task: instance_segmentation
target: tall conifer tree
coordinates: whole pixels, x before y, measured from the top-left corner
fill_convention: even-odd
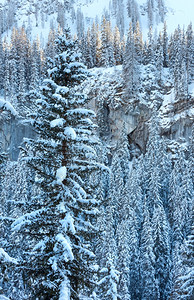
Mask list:
[[[93,112],[83,107],[86,102],[86,97],[78,92],[77,88],[80,82],[87,77],[87,72],[84,66],[80,61],[80,56],[77,52],[76,43],[70,40],[68,33],[56,40],[57,54],[53,66],[48,71],[50,79],[45,80],[42,90],[41,99],[38,100],[38,110],[34,117],[34,126],[38,136],[38,140],[26,140],[28,147],[32,148],[34,154],[26,157],[27,161],[36,174],[36,181],[40,190],[39,195],[31,199],[28,212],[13,223],[13,230],[31,237],[32,241],[24,256],[23,268],[26,272],[27,279],[31,281],[32,288],[31,292],[32,296],[41,299],[78,299],[80,294],[87,294],[87,288],[92,286],[92,269],[90,262],[94,257],[90,243],[91,238],[94,227],[90,221],[93,215],[93,223],[95,211],[93,207],[96,203],[89,191],[86,182],[86,174],[96,168],[94,147],[95,141],[92,131],[94,126],[89,118],[94,116]]]

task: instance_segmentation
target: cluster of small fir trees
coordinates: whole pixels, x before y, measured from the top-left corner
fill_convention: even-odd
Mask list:
[[[50,30],[47,43],[43,50],[41,46],[41,42],[38,36],[32,43],[27,32],[24,27],[18,29],[13,27],[10,42],[7,41],[6,38],[0,40],[0,92],[2,97],[3,95],[5,100],[11,102],[14,107],[20,114],[25,116],[32,108],[34,104],[35,91],[37,90],[46,74],[46,70],[49,65],[49,58],[53,59],[56,53],[55,42],[56,37],[63,32],[59,26],[58,31]]]
[[[0,66],[1,70],[0,83],[0,88],[3,92],[5,100],[11,102],[18,111],[24,110],[24,106],[27,105],[27,96],[30,91],[37,88],[43,75],[44,67],[44,59],[43,52],[40,47],[40,42],[38,38],[32,43],[30,41],[28,37],[24,28],[18,29],[13,28],[10,43],[8,43],[5,38],[4,41],[1,41],[0,50]]]
[[[114,268],[115,280],[115,288],[107,299],[172,299],[192,299],[193,288],[192,277],[193,267],[192,262],[193,236],[192,219],[193,204],[192,159],[191,147],[186,157],[180,151],[174,160],[167,151],[166,141],[160,138],[158,120],[155,115],[150,125],[150,134],[145,155],[141,156],[134,160],[132,169],[130,165],[131,157],[128,147],[126,132],[123,133],[111,163],[111,173],[108,183],[108,193],[104,194],[104,200],[102,201],[104,218],[101,224],[101,247],[98,251],[97,258],[102,269],[100,283],[106,282],[106,286],[102,292],[101,297],[108,292],[114,278],[108,277],[108,268],[103,269],[104,262],[107,261],[109,267]]]
[[[167,26],[165,21],[162,32],[157,36],[153,36],[152,30],[152,26],[149,27],[148,40],[143,42],[141,29],[138,20],[135,24],[130,22],[127,38],[121,34],[117,25],[113,30],[110,21],[103,16],[101,25],[93,23],[92,28],[88,27],[86,34],[82,34],[79,41],[85,64],[90,68],[97,67],[108,67],[121,64],[123,65],[123,82],[127,96],[132,97],[138,93],[141,89],[140,81],[141,77],[142,66],[151,65],[155,73],[156,82],[152,84],[157,85],[159,90],[162,85],[162,80],[164,72],[164,68],[169,68],[175,92],[176,99],[185,98],[189,97],[188,85],[193,81],[193,64],[194,42],[192,25],[190,23],[185,33],[179,26],[169,38],[167,31]]]
[[[190,97],[188,88],[193,79],[193,64],[194,42],[192,24],[190,24],[185,32],[178,27],[170,38],[168,36],[166,23],[164,23],[163,31],[159,35],[158,37],[153,37],[152,28],[150,27],[148,35],[148,41],[144,42],[142,39],[142,34],[138,22],[134,30],[130,23],[123,59],[123,80],[125,91],[125,96],[129,99],[134,97],[138,98],[138,93],[142,91],[144,83],[142,78],[145,67],[146,67],[146,75],[149,71],[154,72],[154,81],[152,80],[151,87],[146,92],[149,99],[151,92],[150,90],[157,89],[160,91],[163,85],[163,76],[165,67],[169,69],[172,83],[172,87],[174,87],[174,92],[176,100],[183,99],[187,99]]]

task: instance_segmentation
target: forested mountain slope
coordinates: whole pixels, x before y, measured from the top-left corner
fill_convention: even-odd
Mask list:
[[[150,26],[154,27],[153,33],[157,27],[158,31],[162,29],[164,20],[166,20],[169,28],[170,33],[174,31],[178,24],[186,27],[189,23],[193,21],[192,9],[188,9],[192,6],[192,0],[180,1],[178,3],[174,0],[106,0],[102,1],[98,0],[53,0],[55,1],[45,0],[40,1],[32,0],[24,0],[20,1],[12,0],[1,0],[0,5],[0,32],[9,34],[11,28],[24,26],[27,31],[30,38],[34,39],[37,35],[41,36],[41,42],[45,43],[50,29],[57,29],[58,24],[63,28],[67,26],[71,28],[72,32],[80,37],[95,20],[100,23],[103,15],[112,23],[113,27],[117,25],[121,34],[127,33],[130,20],[134,27],[138,20],[144,33],[145,40]]]
[[[0,2],[0,221],[0,299],[20,300],[27,299],[52,299],[141,300],[194,299],[193,271],[193,223],[194,195],[193,191],[194,127],[194,36],[189,9],[193,2],[188,1],[187,15],[179,19],[187,7],[171,0],[85,0],[64,1],[60,0],[25,1],[5,0]]]

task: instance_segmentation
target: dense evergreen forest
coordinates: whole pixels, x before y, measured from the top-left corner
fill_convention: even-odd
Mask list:
[[[57,27],[51,24],[48,37],[32,39],[31,21],[28,17],[28,25],[18,27],[15,20],[19,3],[9,0],[9,5],[0,9],[0,204],[0,299],[19,300],[55,300],[84,300],[88,299],[105,300],[192,300],[194,296],[194,271],[193,182],[194,139],[193,116],[194,97],[191,90],[194,80],[194,36],[191,22],[186,28],[177,27],[173,33],[169,34],[165,16],[167,12],[163,0],[147,0],[139,12],[136,0],[121,1],[115,0],[111,1],[110,11],[105,11],[100,20],[96,19],[85,29],[83,13],[79,7],[76,12],[71,1],[50,2],[45,0],[39,3],[31,3],[28,9],[34,11],[36,26],[46,26],[46,20],[53,13],[57,13]],[[72,20],[76,19],[76,36],[66,27],[65,12],[71,13]],[[148,38],[144,39],[140,23],[140,14],[148,16]],[[9,138],[17,128],[28,128],[22,135],[22,144],[14,139],[9,144]],[[152,31],[156,22],[163,22],[163,28],[159,34]],[[130,20],[127,31],[123,22],[125,7]],[[131,130],[126,119],[130,117],[133,121]],[[111,16],[117,21],[112,27]],[[113,117],[116,125],[111,123]]]

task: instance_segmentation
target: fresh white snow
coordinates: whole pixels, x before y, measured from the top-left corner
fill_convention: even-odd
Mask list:
[[[194,14],[193,12],[194,4],[193,0],[165,0],[166,5],[168,9],[167,20],[168,31],[174,31],[178,24],[185,27],[185,28],[188,26],[190,22],[194,23]]]
[[[70,140],[75,140],[76,138],[76,134],[75,130],[71,127],[66,127],[64,130],[64,134],[66,137],[72,139]]]
[[[10,112],[11,112],[11,114],[15,116],[18,115],[17,111],[15,109],[12,104],[8,101],[6,101],[2,98],[0,98],[0,112],[4,110],[6,110]]]
[[[193,82],[189,85],[188,89],[189,93],[193,98],[194,96],[194,82]]]
[[[0,300],[10,300],[10,298],[5,297],[7,296],[1,295],[0,296]]]
[[[39,13],[38,20],[36,20],[35,13],[34,11],[30,11],[30,5],[29,1],[22,1],[20,8],[16,11],[17,26],[20,27],[24,26],[28,29],[30,24],[31,28],[30,37],[32,41],[38,38],[39,36],[42,47],[46,44],[51,25],[51,23],[53,28],[58,28],[57,17],[57,12],[51,14],[44,17],[44,22],[42,22]],[[176,0],[164,0],[165,4],[167,7],[166,22],[167,20],[167,28],[169,33],[172,33],[177,26],[179,25],[186,28],[190,22],[194,22],[193,5],[193,0],[178,1]],[[73,3],[73,7],[75,15],[80,8],[84,16],[85,30],[87,30],[87,27],[92,25],[93,22],[97,20],[101,25],[101,19],[105,12],[105,10],[109,12],[110,4],[110,0],[102,0],[84,1],[78,0]],[[70,28],[73,35],[76,34],[77,29],[77,25],[74,18],[72,20],[72,12],[66,12],[65,17],[66,26]],[[140,24],[143,33],[144,39],[147,39],[148,28],[148,24],[147,15],[140,15]],[[126,8],[127,0],[124,0],[124,19],[125,33],[126,35],[129,27],[130,19],[127,15],[127,10]],[[163,23],[153,25],[153,33],[161,31],[163,27]],[[136,0],[139,7],[139,11],[141,11],[140,6],[145,5],[146,0]],[[111,21],[113,28],[116,24],[116,20],[115,16],[111,15]],[[11,36],[11,30],[10,30],[4,34],[8,40]],[[1,6],[5,5],[7,1],[3,0],[0,1]],[[58,2],[63,3],[63,0],[58,0]]]
[[[57,168],[56,174],[57,182],[58,184],[62,184],[63,180],[66,178],[67,174],[67,170],[65,166],[60,167],[58,170]]]
[[[70,243],[70,241],[68,241],[68,237],[65,238],[63,235],[64,234],[59,233],[56,237],[56,241],[62,245],[63,251],[63,257],[65,260],[66,261],[73,260],[74,258],[74,257]],[[56,249],[57,251],[57,246],[54,250]]]
[[[63,229],[64,227],[65,233],[68,229],[73,233],[71,234],[75,234],[76,231],[74,225],[74,220],[71,215],[70,213],[67,213],[65,217],[61,222]]]
[[[17,260],[11,257],[5,252],[3,248],[0,248],[0,262],[5,262],[10,263],[17,264]]]
[[[59,119],[55,119],[50,122],[50,126],[51,128],[58,127],[62,127],[64,122],[63,118],[57,118]]]
[[[68,278],[67,280],[66,276],[61,284],[59,299],[60,300],[69,300],[70,298],[70,292]]]

